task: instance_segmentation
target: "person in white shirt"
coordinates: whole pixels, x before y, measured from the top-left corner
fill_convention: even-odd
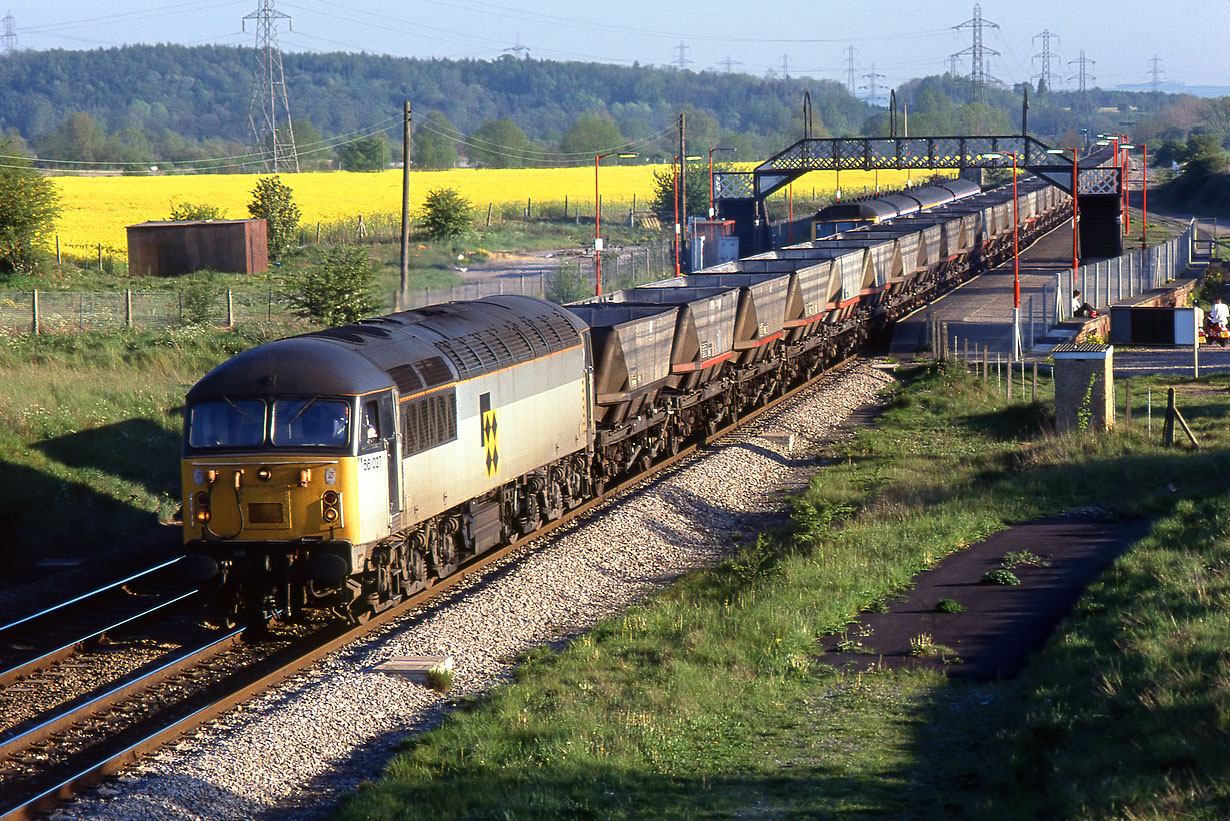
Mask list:
[[[1073,317],[1088,317],[1096,315],[1092,306],[1081,300],[1081,292],[1074,289],[1072,298],[1071,307]]]
[[[1222,298],[1216,297],[1208,315],[1209,321],[1215,324],[1225,326],[1230,319],[1230,307],[1223,303]]]

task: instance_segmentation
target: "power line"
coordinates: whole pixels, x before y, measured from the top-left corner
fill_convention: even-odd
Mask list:
[[[734,60],[729,54],[726,59],[722,63],[725,69],[726,73],[732,73],[733,66],[742,65],[742,61]]]
[[[966,28],[972,29],[972,46],[951,56],[959,56],[970,55],[971,71],[968,77],[971,83],[971,100],[979,100],[986,104],[986,84],[991,83],[998,85],[1002,82],[987,71],[987,56],[1000,56],[1000,52],[985,46],[983,42],[983,28],[999,28],[998,24],[983,19],[980,4],[975,4],[972,19],[953,27],[954,31]]]
[[[856,83],[856,67],[855,58],[856,50],[854,46],[848,46],[846,50],[847,60],[847,87],[849,92],[852,97],[856,95],[857,90]]]
[[[789,78],[789,59],[787,54],[783,54],[781,57],[782,71],[782,75],[783,79],[788,80]]]
[[[243,21],[256,20],[256,41],[257,65],[254,90],[249,116],[254,146],[259,153],[268,142],[272,150],[266,168],[274,173],[283,170],[296,172],[300,171],[285,83],[282,59],[277,37],[277,20],[291,20],[290,16],[274,9],[274,0],[258,0],[258,8],[244,17]],[[283,131],[278,128],[279,108],[286,122]]]
[[[1069,81],[1078,80],[1078,90],[1083,93],[1088,90],[1089,83],[1097,78],[1088,72],[1088,66],[1096,65],[1096,61],[1090,59],[1085,56],[1085,51],[1082,49],[1078,60],[1069,61],[1069,66],[1074,65],[1079,65],[1077,74],[1069,78]]]
[[[17,37],[15,31],[15,19],[10,10],[3,19],[4,27],[3,33],[0,38],[3,43],[2,51],[4,56],[10,56],[16,49]]]
[[[1045,28],[1042,33],[1034,36],[1034,40],[1042,39],[1043,43],[1042,51],[1039,55],[1034,55],[1033,59],[1041,62],[1041,70],[1038,75],[1034,75],[1041,83],[1045,83],[1047,90],[1054,88],[1059,78],[1057,72],[1052,71],[1052,59],[1059,59],[1058,55],[1053,55],[1050,47],[1050,43],[1052,39],[1058,42],[1060,38]]]
[[[1151,76],[1151,90],[1158,93],[1160,85],[1160,75],[1167,73],[1159,68],[1162,61],[1158,56],[1154,55],[1150,62],[1151,67],[1149,73]]]

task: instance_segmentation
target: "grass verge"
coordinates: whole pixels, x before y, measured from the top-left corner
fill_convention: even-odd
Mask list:
[[[1217,467],[1227,443],[1222,396],[1184,411],[1207,449],[1199,454],[1163,450],[1136,430],[1133,434],[1054,436],[1045,404],[1013,404],[954,368],[912,372],[878,426],[841,447],[796,502],[793,529],[763,535],[726,565],[682,580],[669,591],[578,638],[562,651],[539,650],[526,654],[515,682],[451,716],[442,728],[409,741],[380,783],[365,785],[336,812],[339,819],[444,818],[841,817],[851,815],[1086,817],[1224,816],[1230,806],[1230,701],[1227,697],[1227,541],[1224,530],[1198,527],[1206,514],[1227,522],[1230,499]],[[1020,680],[996,685],[950,683],[930,672],[841,671],[820,663],[818,641],[907,587],[912,577],[951,553],[1013,522],[1093,504],[1158,520],[1152,537],[1109,571]],[[1102,731],[1116,724],[1110,744]]]

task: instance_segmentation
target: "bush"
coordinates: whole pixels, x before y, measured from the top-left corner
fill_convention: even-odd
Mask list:
[[[173,203],[169,220],[178,221],[201,221],[225,219],[225,210],[214,205],[208,204],[196,204],[188,202]]]
[[[330,325],[350,324],[377,311],[382,306],[373,291],[375,279],[375,269],[367,249],[361,246],[334,246],[326,251],[319,264],[309,267],[287,284],[287,297],[298,313]]]
[[[37,251],[54,229],[55,221],[60,212],[59,194],[51,181],[31,167],[26,160],[7,154],[8,141],[0,141],[0,153],[7,156],[4,167],[0,167],[0,274],[31,273],[37,263]]]
[[[463,235],[473,226],[474,218],[471,203],[454,189],[447,188],[429,190],[423,205],[420,220],[429,238],[436,239],[444,239]]]
[[[293,202],[291,189],[280,181],[280,176],[261,178],[252,192],[253,200],[248,206],[249,214],[255,218],[264,218],[267,222],[269,258],[273,260],[279,260],[294,247],[296,239],[301,212]]]

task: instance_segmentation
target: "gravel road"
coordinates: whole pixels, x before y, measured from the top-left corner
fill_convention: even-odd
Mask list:
[[[450,592],[443,599],[334,654],[316,668],[239,709],[69,805],[53,816],[57,819],[315,819],[325,817],[336,800],[362,780],[375,777],[403,738],[440,724],[448,709],[448,698],[373,667],[397,655],[448,654],[455,659],[454,695],[480,695],[510,677],[513,657],[534,646],[564,642],[695,568],[711,565],[730,555],[735,538],[749,535],[783,514],[782,495],[806,481],[823,443],[843,434],[843,425],[861,423],[893,377],[861,360],[832,373],[799,397],[702,454],[624,494],[582,523],[567,527]]]

